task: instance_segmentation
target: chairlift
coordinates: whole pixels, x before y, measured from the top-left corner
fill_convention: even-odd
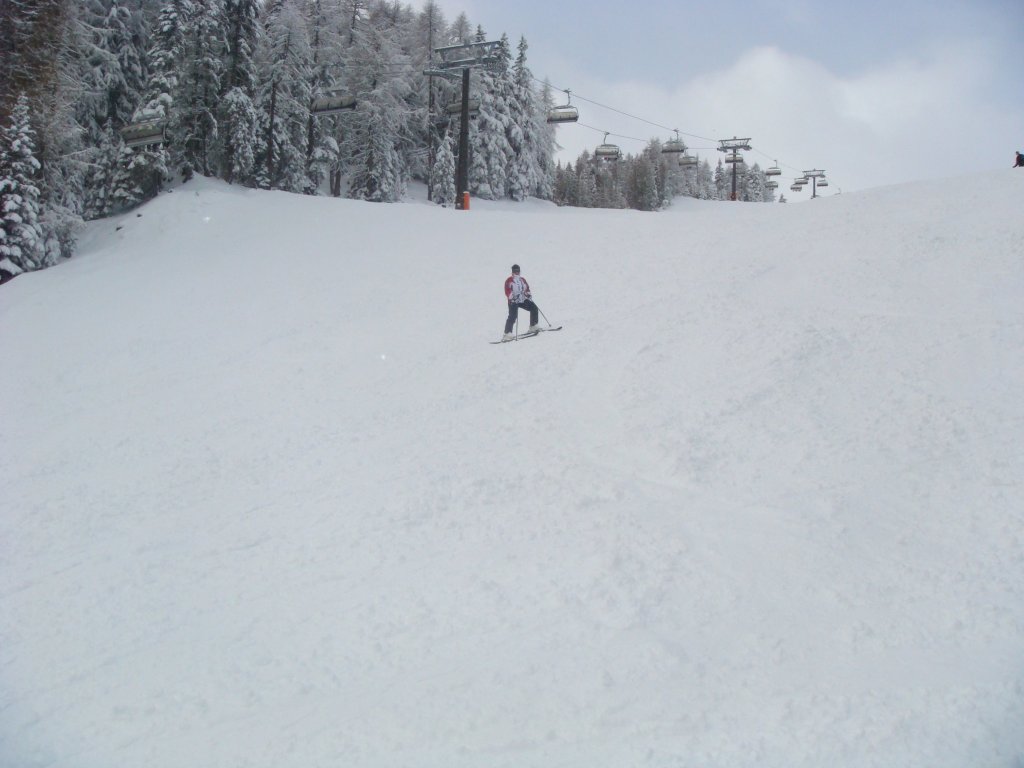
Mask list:
[[[828,181],[823,178],[816,182],[818,188],[819,187],[825,187],[829,186]]]
[[[461,81],[462,76],[452,71],[434,68],[424,69],[422,75],[430,77],[440,77],[451,80],[456,80]]]
[[[765,185],[767,189],[769,189],[773,190],[777,188],[779,183],[773,180],[769,180],[771,181],[767,181]]]
[[[167,122],[164,118],[148,118],[127,125],[121,129],[121,134],[126,146],[131,148],[162,144],[166,142],[166,135],[165,130]]]
[[[678,130],[675,130],[676,137],[667,141],[662,147],[661,152],[664,154],[685,154],[687,148],[684,142],[680,139]]]
[[[795,183],[791,185],[790,189],[795,192],[799,192],[803,190],[803,185]]]
[[[687,154],[684,151],[684,154],[680,155],[678,162],[679,166],[686,167],[696,167],[698,164],[698,158],[695,156]]]
[[[446,108],[447,114],[453,116],[460,116],[462,111],[462,99],[458,99],[449,103]],[[469,100],[469,115],[470,119],[478,116],[480,108],[480,98],[470,96]]]
[[[808,183],[808,179],[805,177],[799,177],[794,180],[794,184],[802,187]]]
[[[743,157],[737,154],[735,155],[730,155],[726,156],[725,161],[728,164],[734,164],[741,165],[746,163]]]
[[[600,158],[609,161],[609,162],[619,160],[621,156],[621,152],[618,146],[614,144],[607,143],[608,134],[606,131],[604,138],[604,142],[595,149],[594,154],[595,158]]]
[[[356,99],[352,94],[339,90],[331,90],[314,99],[311,106],[311,114],[319,116],[338,114],[344,111],[351,110],[356,107]]]
[[[765,176],[770,177],[782,175],[782,170],[776,165],[775,165],[765,169],[764,174]]]
[[[571,92],[566,88],[567,100],[566,104],[553,107],[548,112],[546,123],[564,123],[577,122],[579,118],[578,110],[575,106],[571,105]]]

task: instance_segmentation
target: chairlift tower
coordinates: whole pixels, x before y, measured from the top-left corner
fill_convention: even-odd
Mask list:
[[[434,53],[438,55],[439,61],[433,68],[423,73],[429,76],[439,75],[454,79],[456,70],[461,69],[462,84],[460,117],[461,122],[455,184],[456,188],[456,209],[465,209],[465,201],[468,194],[468,173],[470,98],[470,70],[479,67],[490,68],[498,63],[498,41],[488,41],[448,46],[434,49]]]
[[[803,178],[811,181],[812,187],[812,191],[811,200],[817,197],[816,191],[818,186],[828,186],[828,184],[824,177],[825,177],[825,171],[823,170],[814,169],[804,172]]]
[[[749,143],[751,138],[745,138],[741,139],[734,137],[735,138],[719,140],[721,146],[717,150],[726,153],[725,163],[732,165],[732,186],[730,200],[737,201],[737,181],[736,166],[745,162],[739,151],[748,151],[752,149]]]

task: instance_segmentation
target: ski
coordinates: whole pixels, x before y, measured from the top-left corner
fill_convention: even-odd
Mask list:
[[[543,332],[549,332],[561,330],[563,326],[557,326],[559,327],[541,328],[535,331],[524,333],[510,339],[501,339],[489,342],[491,344],[501,344],[511,342],[536,336]]]

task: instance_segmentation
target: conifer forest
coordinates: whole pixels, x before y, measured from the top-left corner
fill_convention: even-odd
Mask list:
[[[472,93],[479,101],[469,125],[468,188],[474,198],[521,200],[533,196],[563,205],[658,210],[680,195],[727,200],[732,170],[704,161],[685,167],[654,138],[639,153],[608,162],[588,152],[565,166],[555,160],[558,130],[583,130],[553,125],[547,118],[561,94],[530,71],[525,37],[513,44],[506,35],[470,22],[465,13],[450,21],[432,0],[419,8],[385,0],[0,0],[0,279],[49,266],[71,256],[82,222],[129,211],[172,185],[198,174],[249,187],[386,202],[401,200],[411,180],[425,184],[431,202],[453,205],[461,115],[450,107],[461,99],[461,80],[430,74],[439,47],[498,40],[496,63],[472,70]],[[740,199],[774,201],[756,164],[741,171]],[[333,98],[349,108],[329,110]]]

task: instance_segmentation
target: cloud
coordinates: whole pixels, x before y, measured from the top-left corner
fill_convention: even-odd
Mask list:
[[[955,176],[1009,165],[1024,132],[1024,114],[1019,106],[993,102],[992,79],[999,63],[983,44],[959,41],[933,45],[922,55],[882,63],[868,71],[843,76],[806,57],[772,47],[758,47],[745,51],[730,67],[686,80],[671,90],[636,82],[583,82],[578,92],[619,110],[691,134],[717,140],[734,136],[749,137],[757,152],[748,159],[765,165],[776,159],[794,173],[814,167],[827,169],[835,187],[851,190],[917,179]],[[666,134],[663,129],[582,103],[580,122],[629,137],[622,149],[633,153],[642,147],[631,140]],[[573,128],[560,130],[559,139],[569,153],[599,143],[601,135]],[[692,137],[683,137],[693,146],[714,146]]]

